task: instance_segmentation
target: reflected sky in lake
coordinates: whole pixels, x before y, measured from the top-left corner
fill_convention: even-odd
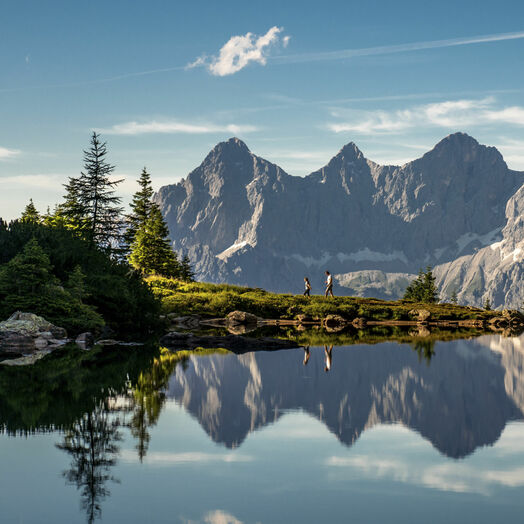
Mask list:
[[[0,494],[1,522],[178,522],[185,523],[392,522],[520,522],[524,506],[522,495],[524,483],[524,339],[495,336],[436,343],[430,363],[409,346],[390,343],[333,348],[331,368],[327,373],[324,347],[311,347],[308,363],[304,365],[304,349],[231,355],[220,354],[191,357],[161,372],[168,359],[144,368],[132,393],[119,391],[62,431],[21,437],[0,436]],[[94,461],[86,450],[95,452]]]

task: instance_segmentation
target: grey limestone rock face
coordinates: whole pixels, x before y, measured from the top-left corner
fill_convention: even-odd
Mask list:
[[[337,293],[396,298],[402,294],[411,276],[427,265],[435,266],[443,294],[460,282],[459,297],[478,303],[488,294],[495,305],[506,304],[515,308],[515,301],[524,301],[524,291],[513,283],[522,276],[520,244],[524,235],[522,218],[524,173],[510,170],[497,149],[482,145],[466,134],[456,133],[445,138],[421,158],[401,166],[381,166],[367,159],[354,143],[347,144],[322,168],[305,177],[291,176],[276,165],[253,154],[241,140],[233,138],[216,146],[199,166],[178,183],[162,187],[155,197],[168,223],[174,248],[189,255],[199,280],[247,285],[283,292],[301,292],[303,275],[309,276],[315,293],[322,293],[325,269],[335,275]],[[495,269],[501,256],[504,262],[502,272]]]

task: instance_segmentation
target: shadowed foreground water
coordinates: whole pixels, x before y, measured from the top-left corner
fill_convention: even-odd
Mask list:
[[[389,341],[375,345],[325,346],[239,355],[224,353],[174,356],[164,351],[105,353],[89,356],[85,353],[54,357],[29,369],[0,369],[0,491],[1,523],[140,522],[274,523],[279,522],[520,522],[524,508],[524,337],[510,338],[492,335],[474,339],[438,342],[425,354],[409,345]]]

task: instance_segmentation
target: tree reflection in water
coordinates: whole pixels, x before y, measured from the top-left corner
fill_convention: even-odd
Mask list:
[[[64,477],[81,492],[81,508],[86,511],[87,520],[90,524],[101,517],[101,501],[111,494],[107,486],[108,481],[120,482],[109,473],[116,464],[119,447],[117,443],[123,439],[119,430],[120,421],[110,413],[105,402],[100,401],[93,411],[86,413],[70,427],[64,437],[62,443],[55,446],[71,455],[70,469],[62,473]]]
[[[134,387],[129,388],[133,412],[131,421],[127,424],[133,437],[138,441],[136,447],[139,459],[142,462],[147,452],[150,440],[149,428],[156,425],[166,399],[165,391],[170,377],[179,362],[183,362],[189,358],[186,352],[172,353],[165,348],[160,348],[160,355],[154,359],[150,369],[140,374]]]

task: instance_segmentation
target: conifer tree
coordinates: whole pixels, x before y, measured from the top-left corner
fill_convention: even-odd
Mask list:
[[[74,269],[70,274],[67,282],[66,287],[71,295],[75,298],[80,300],[85,297],[86,293],[86,288],[85,281],[86,277],[82,271],[80,266],[77,265]]]
[[[169,231],[158,206],[153,204],[151,208],[149,216],[145,223],[141,225],[136,234],[132,244],[129,259],[130,264],[137,269],[146,274],[156,274],[167,277],[172,277],[176,278],[180,277],[180,265],[177,259],[177,255],[172,249],[168,237]]]
[[[183,256],[180,267],[180,278],[187,282],[194,282],[194,272],[191,266],[190,260],[187,254]]]
[[[486,298],[484,305],[484,309],[487,311],[490,311],[492,309],[491,302],[489,298],[490,297]]]
[[[88,225],[87,216],[87,207],[81,203],[80,186],[80,177],[69,177],[68,183],[63,185],[67,193],[64,196],[64,202],[55,207],[54,213],[49,217],[48,222],[55,224],[62,223],[69,229],[71,229],[84,238],[86,238]]]
[[[138,183],[141,189],[135,193],[131,205],[132,213],[126,216],[128,226],[124,234],[124,241],[126,246],[130,246],[132,244],[138,230],[148,219],[150,214],[151,208],[154,204],[151,200],[154,192],[151,183],[151,177],[144,166],[139,179]]]
[[[34,238],[28,242],[22,251],[13,258],[6,264],[1,267],[0,274],[0,296],[8,301],[10,295],[16,295],[20,297],[24,297],[30,302],[34,296],[43,297],[46,293],[46,288],[50,285],[56,283],[56,279],[52,274],[52,268],[50,260],[48,256],[43,250]]]
[[[93,132],[89,149],[84,151],[84,169],[78,178],[71,177],[66,185],[65,201],[60,210],[66,217],[71,227],[76,230],[92,244],[113,252],[117,251],[117,245],[121,238],[122,222],[122,215],[121,198],[115,195],[115,188],[124,180],[111,180],[110,176],[115,168],[106,160],[107,152],[106,142],[101,142],[98,133]]]
[[[404,299],[409,300],[426,303],[436,303],[438,300],[438,290],[436,286],[436,280],[432,272],[432,268],[428,266],[425,272],[421,269],[416,279],[409,284],[404,295]]]
[[[458,303],[458,299],[456,290],[454,288],[453,290],[450,298],[450,302],[453,304],[457,304]]]
[[[22,222],[26,222],[35,223],[35,224],[40,223],[41,219],[40,215],[37,210],[31,197],[29,202],[25,208],[22,214],[21,219]]]

